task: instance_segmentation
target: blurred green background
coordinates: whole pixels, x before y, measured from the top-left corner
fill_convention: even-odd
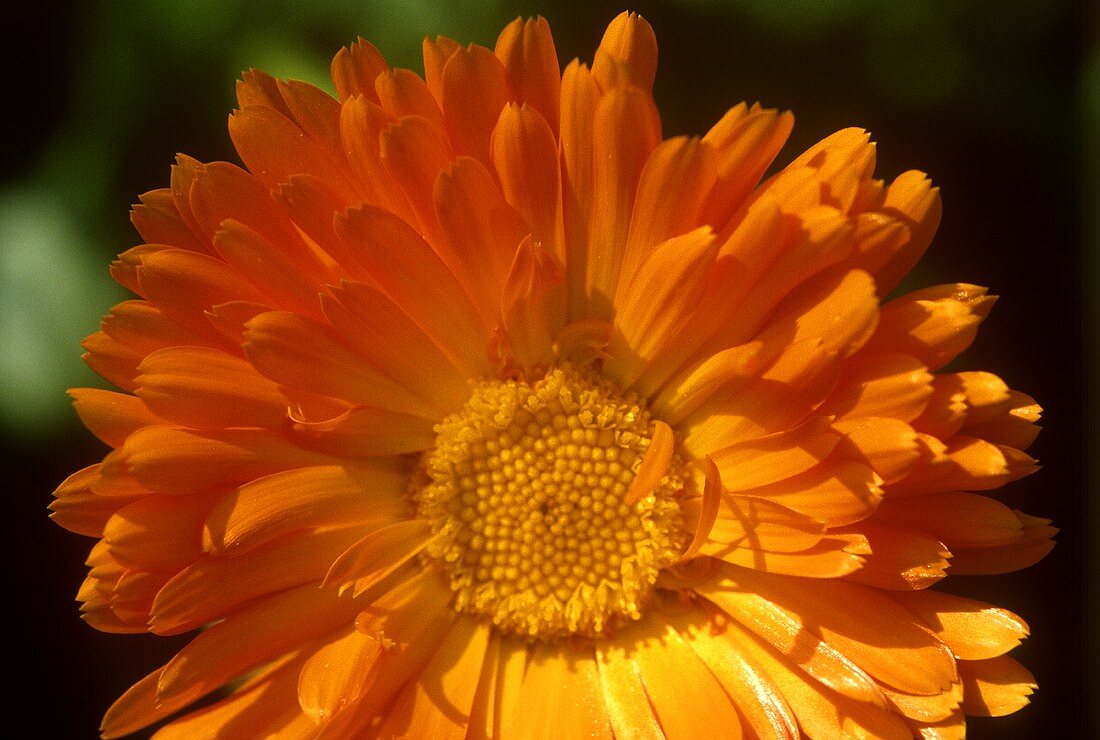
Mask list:
[[[1031,621],[1034,637],[1018,652],[1042,685],[1031,708],[1004,722],[974,722],[974,737],[1037,737],[1086,715],[1086,530],[1096,521],[1086,503],[1087,458],[1098,449],[1088,421],[1096,410],[1087,337],[1095,338],[1097,267],[1097,128],[1100,122],[1100,61],[1095,50],[1096,12],[1074,2],[919,0],[666,0],[662,2],[529,2],[525,0],[258,2],[238,0],[132,0],[125,2],[40,3],[8,33],[8,125],[12,128],[0,183],[0,432],[17,507],[14,575],[27,603],[19,618],[41,648],[41,659],[23,669],[30,696],[46,694],[55,712],[37,715],[52,736],[91,737],[99,715],[113,697],[170,653],[169,641],[99,635],[79,622],[71,599],[83,576],[80,563],[91,542],[53,527],[43,518],[50,490],[72,470],[97,460],[104,450],[79,427],[63,390],[72,385],[103,385],[80,361],[79,339],[97,329],[99,316],[125,295],[106,275],[110,258],[139,241],[126,216],[138,193],[164,186],[176,151],[205,160],[236,159],[225,130],[237,75],[249,66],[330,88],[327,63],[336,49],[361,35],[375,43],[393,65],[420,70],[420,38],[438,34],[491,46],[500,28],[517,15],[544,15],[551,23],[562,65],[577,56],[589,61],[607,22],[622,9],[638,10],[656,27],[661,55],[656,93],[667,135],[704,132],[728,107],[743,99],[795,111],[797,127],[781,163],[835,129],[855,124],[870,129],[879,143],[879,174],[888,178],[912,166],[929,172],[942,189],[946,214],[938,237],[912,282],[917,285],[962,281],[984,284],[1003,297],[962,366],[993,370],[1046,406],[1045,431],[1035,449],[1047,468],[1003,497],[1032,514],[1051,517],[1064,531],[1054,555],[1026,574],[958,584],[958,590],[1002,603]]]

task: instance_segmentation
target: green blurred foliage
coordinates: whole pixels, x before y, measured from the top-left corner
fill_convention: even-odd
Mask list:
[[[0,193],[0,242],[6,246],[0,254],[0,314],[6,319],[0,326],[0,345],[7,349],[0,354],[0,380],[4,388],[0,400],[0,417],[7,428],[23,437],[44,436],[56,421],[56,415],[66,407],[65,386],[96,384],[97,377],[81,363],[75,342],[93,329],[95,312],[121,295],[114,285],[100,278],[102,268],[75,227],[70,213],[51,193],[43,189],[27,188]]]

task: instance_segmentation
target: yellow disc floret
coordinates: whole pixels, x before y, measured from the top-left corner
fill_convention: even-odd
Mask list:
[[[489,381],[477,387],[463,409],[437,425],[437,445],[425,458],[426,479],[417,495],[419,516],[431,520],[434,533],[443,533],[428,549],[427,557],[438,562],[450,578],[456,610],[484,615],[504,631],[534,637],[602,634],[622,619],[637,619],[661,569],[676,561],[684,543],[677,499],[683,484],[674,464],[653,492],[628,505],[627,493],[651,440],[652,424],[645,408],[603,379],[566,365],[553,369],[533,385],[520,381]]]

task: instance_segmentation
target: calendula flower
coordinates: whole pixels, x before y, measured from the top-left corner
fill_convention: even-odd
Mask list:
[[[196,633],[186,648],[139,682],[108,711],[102,732],[115,738],[172,715],[213,693],[215,699],[163,726],[157,738],[546,737],[962,737],[966,714],[1003,715],[1026,705],[1033,678],[1007,654],[1028,632],[1015,614],[930,588],[948,573],[1002,573],[1032,564],[1051,548],[1049,522],[1014,511],[982,493],[1029,473],[1039,406],[989,373],[942,371],[971,341],[994,299],[974,284],[943,285],[884,300],[927,248],[941,214],[938,192],[920,172],[906,172],[887,184],[873,178],[875,150],[864,131],[840,130],[761,183],[792,126],[791,114],[738,104],[701,138],[664,138],[651,91],[658,53],[652,29],[639,17],[623,13],[610,24],[592,64],[559,65],[548,25],[540,19],[510,23],[492,50],[440,38],[424,42],[425,77],[390,67],[366,40],[338,52],[331,67],[338,96],[252,71],[243,76],[229,130],[244,166],[179,157],[168,188],[144,194],[132,217],[146,243],[121,254],[111,274],[140,298],[118,304],[85,344],[88,364],[123,391],[73,390],[79,416],[114,451],[58,488],[53,517],[65,528],[98,538],[80,596],[86,621],[107,632]]]

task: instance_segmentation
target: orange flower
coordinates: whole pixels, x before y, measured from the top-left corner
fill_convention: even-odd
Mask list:
[[[612,21],[590,67],[574,61],[561,73],[548,26],[542,19],[510,23],[493,51],[441,38],[424,42],[425,78],[389,66],[365,40],[339,52],[331,65],[338,100],[306,84],[246,73],[229,131],[246,168],[179,157],[169,188],[144,194],[132,217],[146,243],[121,254],[112,275],[141,298],[117,305],[86,343],[88,364],[124,391],[73,390],[79,416],[114,451],[59,486],[53,516],[61,526],[97,538],[81,597],[85,619],[100,630],[174,635],[204,628],[167,664],[140,681],[106,713],[104,735],[116,738],[175,713],[214,691],[223,698],[168,723],[156,737],[751,737],[962,737],[965,714],[1003,715],[1026,705],[1032,677],[1007,654],[1028,632],[1014,614],[929,588],[948,573],[1001,573],[1030,565],[1050,550],[1053,528],[979,493],[1030,473],[1039,406],[989,373],[941,371],[970,344],[994,299],[973,284],[942,285],[881,302],[922,255],[939,221],[939,195],[922,173],[905,172],[888,185],[872,177],[876,150],[862,130],[834,133],[763,183],[758,182],[792,129],[792,115],[738,104],[701,138],[664,139],[651,91],[658,53],[651,27],[628,13]]]

